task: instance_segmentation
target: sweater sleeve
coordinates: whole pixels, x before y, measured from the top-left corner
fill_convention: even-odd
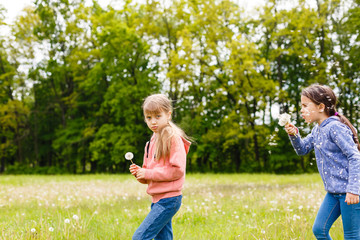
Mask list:
[[[298,155],[305,155],[309,153],[314,147],[313,135],[314,129],[313,129],[311,133],[304,138],[302,139],[298,131],[297,135],[291,136],[290,134],[289,137],[290,139],[293,147],[297,154]]]
[[[186,152],[184,144],[182,141],[181,137],[174,137],[172,140],[170,153],[169,160],[169,164],[162,164],[152,169],[146,169],[145,175],[145,179],[159,182],[164,181],[173,181],[179,179],[184,176],[186,167]],[[161,158],[159,161],[163,161]]]
[[[330,135],[335,144],[340,148],[343,153],[347,158],[349,162],[349,174],[348,183],[346,191],[360,196],[360,153],[353,139],[353,135],[350,129],[349,129],[343,124],[337,124],[332,127]]]

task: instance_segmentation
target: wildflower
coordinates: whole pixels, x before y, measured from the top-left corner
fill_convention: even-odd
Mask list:
[[[279,124],[280,126],[284,126],[289,123],[290,123],[290,121],[291,115],[287,114],[288,113],[284,113],[280,115],[279,116]]]
[[[133,165],[133,161],[132,160],[134,156],[132,152],[128,152],[125,154],[125,158],[130,161],[132,162]]]
[[[34,229],[33,227],[31,230],[32,233],[35,233],[36,231],[35,227]]]
[[[50,232],[53,232],[54,230],[53,226],[52,228],[51,226],[49,229]]]
[[[76,220],[80,219],[79,218],[77,215],[73,215],[73,219]]]
[[[65,219],[64,223],[65,222],[66,223],[70,223],[70,220],[69,219]]]

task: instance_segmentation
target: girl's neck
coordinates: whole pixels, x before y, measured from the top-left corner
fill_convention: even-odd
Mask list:
[[[330,117],[326,115],[322,115],[317,121],[317,122],[319,125],[320,126],[322,122],[328,118]]]

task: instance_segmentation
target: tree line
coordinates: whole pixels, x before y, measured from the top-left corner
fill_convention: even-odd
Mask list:
[[[252,17],[233,0],[173,0],[168,6],[157,0],[140,3],[128,0],[118,10],[111,7],[103,8],[94,0],[89,7],[79,0],[36,0],[20,14],[11,26],[11,36],[0,35],[0,173],[114,173],[127,172],[130,163],[125,161],[124,154],[129,151],[134,153],[136,163],[141,165],[145,144],[152,134],[144,122],[141,107],[143,99],[150,94],[163,92],[173,100],[175,109],[173,119],[195,140],[188,157],[187,170],[194,172],[261,172],[288,173],[317,171],[313,155],[302,157],[296,156],[286,134],[278,124],[276,115],[288,111],[304,136],[311,129],[299,117],[301,89],[313,83],[327,84],[336,90],[339,97],[339,111],[348,117],[359,130],[360,52],[360,0],[331,0],[295,1],[292,6],[286,6],[282,0],[267,0]],[[0,6],[0,25],[4,25],[4,8]]]

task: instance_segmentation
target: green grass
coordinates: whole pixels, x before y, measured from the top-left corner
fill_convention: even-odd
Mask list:
[[[150,204],[150,198],[146,193],[146,186],[139,183],[130,175],[40,176],[0,176],[0,239],[130,239],[133,233],[148,213]],[[237,174],[187,174],[183,195],[183,205],[173,219],[174,239],[194,239],[198,240],[231,239],[314,239],[311,228],[320,204],[325,194],[322,183],[318,174],[304,175]],[[340,218],[334,225],[331,231],[332,239],[343,239],[342,226]]]

